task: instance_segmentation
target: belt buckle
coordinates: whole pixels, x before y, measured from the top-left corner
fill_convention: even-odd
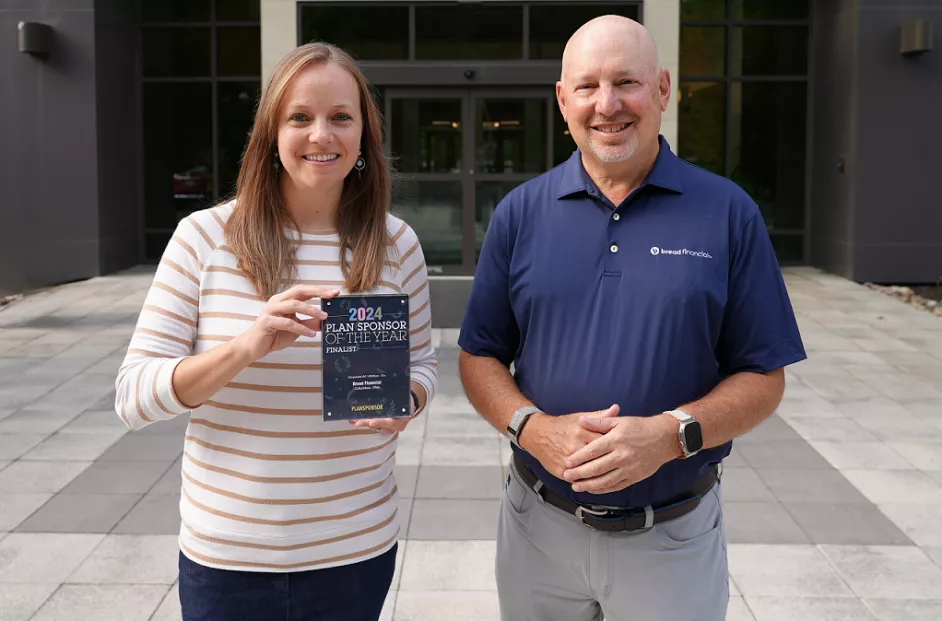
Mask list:
[[[588,513],[598,517],[602,517],[612,512],[605,510],[599,511],[587,508],[581,505],[578,505],[575,512],[576,517],[586,526],[592,528],[592,526],[585,521],[585,514]]]

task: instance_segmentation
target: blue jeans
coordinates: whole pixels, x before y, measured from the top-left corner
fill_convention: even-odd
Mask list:
[[[344,566],[287,573],[272,573],[224,570],[206,567],[191,560],[181,552],[179,559],[179,591],[183,621],[376,621],[379,617],[393,577],[398,544],[381,556]]]

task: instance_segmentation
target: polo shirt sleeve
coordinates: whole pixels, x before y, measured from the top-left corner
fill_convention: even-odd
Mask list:
[[[513,194],[509,194],[499,203],[486,232],[458,340],[458,346],[472,355],[493,357],[509,367],[518,348],[520,334],[510,297],[510,272],[513,241],[510,224],[510,206]]]
[[[741,211],[745,224],[740,227],[739,234],[732,236],[727,302],[718,345],[719,370],[724,377],[740,372],[766,373],[805,359],[806,355],[781,270],[765,224],[757,205],[747,197],[746,202],[747,208]]]

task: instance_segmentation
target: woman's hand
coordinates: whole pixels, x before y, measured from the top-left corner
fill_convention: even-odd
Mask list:
[[[376,432],[390,434],[404,431],[409,423],[417,416],[414,399],[410,398],[410,416],[406,417],[386,418],[351,420],[350,423],[357,427],[362,427],[369,428]],[[420,410],[424,410],[424,405]],[[421,393],[424,395],[424,389]]]
[[[314,337],[321,327],[322,319],[326,318],[327,314],[307,301],[313,298],[327,299],[336,296],[340,291],[323,287],[304,285],[298,285],[272,297],[249,329],[232,341],[232,345],[245,352],[250,359],[254,362],[272,352],[281,350],[292,345],[301,336]],[[299,319],[298,314],[309,316],[311,319]]]

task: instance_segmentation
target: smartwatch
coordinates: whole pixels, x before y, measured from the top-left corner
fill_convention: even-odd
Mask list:
[[[678,435],[681,447],[684,454],[684,458],[688,458],[699,452],[703,447],[702,429],[700,423],[693,417],[681,410],[674,409],[666,412],[674,417],[680,422],[680,426]]]
[[[516,445],[517,447],[521,448],[518,439],[527,421],[534,414],[543,412],[537,406],[524,406],[515,411],[507,427],[508,436],[512,444]]]

